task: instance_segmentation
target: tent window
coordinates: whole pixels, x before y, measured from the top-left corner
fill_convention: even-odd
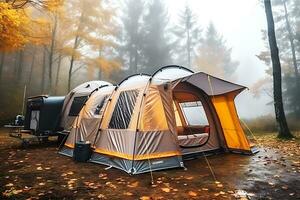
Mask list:
[[[199,101],[195,101],[191,102],[188,102],[180,103],[180,106],[181,108],[186,121],[187,125],[192,126],[204,126],[209,125],[207,117],[203,106],[201,102]]]
[[[81,96],[79,97],[74,97],[69,113],[69,116],[78,116],[79,113],[85,103],[88,98],[87,96]]]
[[[113,112],[112,117],[109,124],[109,128],[116,129],[127,129],[129,125],[134,108],[138,94],[139,93],[138,90],[128,90],[130,91],[125,91],[121,92],[116,104]]]
[[[107,96],[104,96],[97,106],[95,111],[95,115],[102,115],[104,110],[103,111],[103,107],[106,103],[108,99],[109,95],[105,95]]]

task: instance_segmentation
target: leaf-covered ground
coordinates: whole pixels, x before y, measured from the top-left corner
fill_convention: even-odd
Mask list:
[[[166,170],[153,173],[154,182],[152,186],[150,173],[131,176],[119,170],[113,169],[105,170],[105,166],[89,163],[75,163],[70,158],[58,155],[55,142],[47,145],[32,145],[25,149],[21,148],[19,140],[8,137],[7,131],[0,129],[0,199],[141,199],[145,200],[150,199],[300,199],[300,144],[299,139],[287,141],[277,140],[273,134],[256,135],[260,151],[257,155],[251,156],[232,154],[221,154],[207,157],[217,180],[213,178],[204,157],[184,162],[188,170],[178,169]]]

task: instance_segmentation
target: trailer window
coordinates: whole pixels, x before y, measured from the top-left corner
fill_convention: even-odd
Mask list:
[[[116,104],[113,112],[112,117],[109,124],[109,128],[116,129],[127,129],[129,125],[134,108],[136,103],[137,97],[139,93],[138,90],[128,90],[130,91],[125,91],[121,92]]]
[[[203,106],[201,102],[202,101],[194,101],[192,102],[188,102],[180,103],[180,106],[184,116],[187,125],[194,126],[204,126],[209,125],[207,117]]]
[[[87,96],[82,96],[78,97],[74,97],[69,113],[69,116],[78,116],[80,111],[81,111],[82,108],[88,98]]]

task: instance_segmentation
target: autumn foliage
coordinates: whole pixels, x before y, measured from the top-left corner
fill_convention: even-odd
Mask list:
[[[0,50],[11,50],[21,48],[27,43],[29,42],[29,39],[27,34],[28,32],[27,28],[30,22],[30,20],[26,14],[26,11],[23,9],[13,9],[12,5],[8,3],[0,2]]]

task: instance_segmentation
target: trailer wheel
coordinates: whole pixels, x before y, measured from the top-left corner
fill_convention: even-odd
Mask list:
[[[27,148],[29,145],[29,141],[27,140],[22,140],[22,148]]]

